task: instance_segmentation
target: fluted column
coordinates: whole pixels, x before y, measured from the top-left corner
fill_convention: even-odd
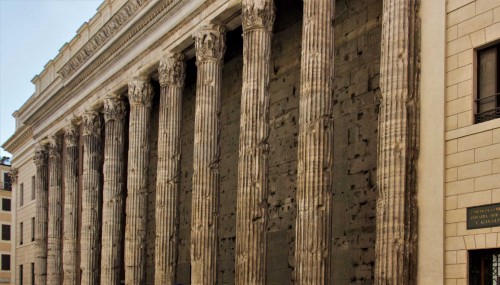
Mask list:
[[[376,228],[377,228],[376,241],[375,284],[381,285],[396,284],[416,284],[417,250],[417,236],[416,167],[418,155],[419,109],[419,91],[418,87],[419,53],[418,39],[419,35],[418,12],[419,0],[384,0],[381,53],[381,66],[380,87],[382,96],[379,115],[377,182],[378,190]]]
[[[125,278],[126,284],[145,284],[146,272],[145,268],[146,264],[146,236],[147,214],[148,171],[149,163],[149,133],[151,113],[151,106],[153,95],[153,88],[147,78],[135,78],[128,83],[128,89],[130,108],[129,140],[128,161],[128,176],[127,180],[128,194],[126,202],[126,223],[125,246]]]
[[[40,145],[35,149],[34,162],[36,166],[36,221],[35,244],[35,281],[37,285],[47,285],[47,246],[48,224],[48,191],[49,187],[48,166],[48,150],[46,146]]]
[[[265,284],[266,278],[266,236],[267,232],[268,158],[269,114],[269,90],[272,29],[274,21],[274,0],[243,0],[242,7],[243,39],[243,85],[242,89],[239,150],[236,237],[236,284]]]
[[[124,224],[123,226],[126,179],[125,172],[125,124],[126,108],[122,99],[117,97],[108,97],[104,102],[105,136],[103,175],[104,182],[103,189],[102,241],[101,254],[102,255],[101,268],[101,284],[118,285],[121,281],[120,277],[122,262]]]
[[[96,111],[87,111],[83,117],[83,137],[84,151],[83,155],[82,208],[81,235],[81,284],[90,285],[99,284],[100,270],[101,218],[101,209],[99,201],[99,197],[102,191],[102,176],[101,172],[102,168],[102,158],[101,119],[99,115]]]
[[[195,43],[197,63],[197,81],[194,141],[192,211],[191,234],[191,284],[195,285],[202,284],[215,284],[217,272],[216,262],[217,252],[218,202],[220,186],[219,173],[220,148],[219,143],[220,126],[221,84],[222,63],[225,50],[225,40],[224,27],[212,24],[203,27],[195,37]]]
[[[64,285],[77,285],[79,278],[79,269],[77,264],[78,244],[78,206],[79,202],[78,179],[78,172],[79,150],[78,146],[79,138],[79,133],[78,129],[75,125],[71,124],[65,129],[64,137],[65,141],[66,153],[64,169],[64,202],[64,216],[63,257]]]
[[[333,153],[333,99],[334,33],[333,29],[335,1],[329,0],[304,0],[301,70],[301,80],[299,114],[298,158],[297,203],[296,253],[296,272],[297,284],[331,284],[330,278],[331,248]]]
[[[181,150],[180,139],[182,107],[182,94],[185,75],[185,69],[184,56],[180,54],[171,54],[160,61],[159,76],[161,89],[158,140],[158,156],[156,190],[156,228],[155,251],[155,284],[175,284],[175,276],[177,259],[179,187]]]
[[[62,144],[61,137],[54,135],[50,137],[49,144],[49,193],[48,208],[48,242],[47,265],[47,283],[56,285],[61,284],[62,276],[62,191],[62,167],[61,163],[62,159]]]

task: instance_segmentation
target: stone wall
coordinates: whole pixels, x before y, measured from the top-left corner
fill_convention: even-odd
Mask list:
[[[352,1],[348,4],[338,0],[336,26],[335,131],[335,142],[334,229],[333,236],[334,252],[333,273],[335,282],[371,284],[373,280],[375,229],[377,118],[380,49],[381,1]],[[296,208],[295,199],[297,168],[297,148],[299,91],[300,87],[300,61],[302,22],[302,1],[276,1],[277,15],[272,45],[270,94],[269,181],[269,207],[267,265],[267,284],[292,284],[294,280],[294,253]],[[218,284],[234,284],[234,269],[237,173],[242,65],[242,49],[241,28],[227,33],[227,51],[224,64],[221,109],[221,155],[220,168],[221,182],[219,218],[218,273]],[[183,99],[182,130],[182,144],[179,241],[179,252],[177,279],[179,284],[190,284],[190,239],[192,178],[193,139],[196,87],[196,67],[193,59],[187,63],[187,76]]]
[[[335,135],[334,166],[333,256],[332,268],[333,280],[336,284],[373,284],[375,255],[376,180],[378,103],[380,94],[379,84],[382,1],[337,1],[336,6],[335,45],[335,69],[334,92],[335,99],[334,120]]]

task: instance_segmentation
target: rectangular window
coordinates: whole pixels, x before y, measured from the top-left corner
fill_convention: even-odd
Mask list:
[[[475,250],[469,251],[469,285],[496,285],[500,284],[500,249],[488,249],[486,250]]]
[[[7,198],[2,198],[2,210],[5,211],[9,211],[10,213],[11,209],[11,199]]]
[[[31,284],[35,284],[35,267],[34,263],[31,263]]]
[[[19,195],[19,205],[22,206],[23,206],[24,196],[24,187],[23,183],[20,184]]]
[[[475,122],[479,123],[498,118],[500,118],[500,43],[477,51],[477,90],[476,107]]]
[[[35,217],[32,217],[31,220],[31,240],[32,242],[35,241]]]
[[[18,244],[22,245],[23,243],[23,223],[21,222],[19,227],[20,231],[19,234],[20,232],[20,237],[19,239],[20,243]]]
[[[1,254],[1,270],[4,271],[10,271],[10,255],[8,254]]]
[[[34,200],[35,198],[35,176],[32,176],[31,181],[32,179],[31,184],[31,200]]]
[[[11,191],[12,187],[11,182],[11,178],[9,174],[10,173],[4,172],[3,175],[3,184],[1,188],[3,190]]]
[[[22,285],[23,283],[23,265],[20,265],[19,268],[19,277],[20,283],[18,284]],[[34,284],[33,282],[32,284]]]
[[[9,225],[5,225],[3,224],[1,228],[2,232],[2,236],[1,236],[3,241],[10,241],[11,239],[11,226]]]

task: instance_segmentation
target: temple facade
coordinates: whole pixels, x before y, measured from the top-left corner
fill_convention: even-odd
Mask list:
[[[15,114],[16,131],[3,147],[13,154],[13,238],[12,280],[17,284],[374,284],[495,284],[500,281],[500,47],[500,2],[493,0],[350,0],[105,0],[93,16],[32,81],[37,91]]]

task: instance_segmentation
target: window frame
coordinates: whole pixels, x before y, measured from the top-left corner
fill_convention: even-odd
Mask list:
[[[23,222],[20,222],[19,227],[19,245],[23,245],[23,234],[24,236]]]
[[[11,212],[12,210],[12,202],[11,198],[2,198],[2,211],[7,212]],[[4,201],[9,201],[8,204],[9,209],[7,211],[4,207]]]
[[[36,186],[35,188],[36,182],[36,177],[34,176],[32,176],[31,181],[32,179],[31,195],[31,199],[32,201],[35,200],[36,196]]]
[[[22,183],[20,184],[19,195],[19,205],[21,208],[24,204],[24,183]]]
[[[10,224],[1,224],[1,235],[0,239],[1,241],[5,241],[10,242],[12,240],[11,231],[12,228]],[[4,228],[8,228],[8,239],[4,239]]]
[[[6,254],[2,253],[1,255],[0,253],[0,271],[7,272],[11,271],[11,262],[12,264],[11,256],[10,254]],[[4,269],[4,257],[7,257],[9,260],[8,265],[8,269]]]
[[[500,41],[495,41],[474,49],[474,53],[473,88],[474,93],[473,102],[473,123],[478,124],[500,118]],[[497,48],[496,61],[496,87],[497,91],[493,95],[481,97],[480,86],[480,59],[481,53],[488,50],[493,48]],[[483,111],[479,112],[480,101],[493,97],[496,96],[496,107],[490,110]],[[481,117],[480,114],[488,113],[493,111],[494,114],[489,116]]]

